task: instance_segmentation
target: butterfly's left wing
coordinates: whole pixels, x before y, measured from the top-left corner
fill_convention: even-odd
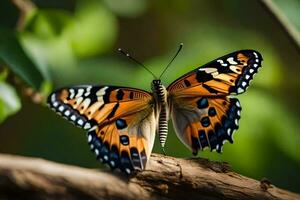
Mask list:
[[[141,170],[145,168],[146,163],[150,156],[154,142],[156,122],[154,109],[153,98],[151,94],[145,91],[132,88],[109,86],[88,86],[78,86],[60,89],[54,92],[49,96],[48,101],[49,106],[62,116],[76,125],[88,131],[88,142],[92,150],[100,161],[107,164],[113,169],[118,168],[129,174],[135,170]]]

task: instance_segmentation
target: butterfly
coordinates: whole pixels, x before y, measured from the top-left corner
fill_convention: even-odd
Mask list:
[[[245,92],[254,76],[261,66],[262,57],[259,52],[252,50],[240,50],[219,58],[185,74],[165,88],[159,78],[152,81],[151,85],[152,93],[143,90],[128,87],[89,85],[83,85],[58,89],[48,96],[48,105],[59,114],[79,127],[87,131],[87,139],[91,149],[95,154],[98,160],[109,165],[111,169],[119,169],[128,174],[145,169],[153,147],[156,133],[158,135],[161,146],[165,146],[168,130],[168,120],[172,119],[173,124],[176,134],[183,144],[195,155],[205,148],[222,152],[222,147],[225,141],[233,142],[233,132],[238,129],[241,112],[241,106],[238,99],[231,96]]]

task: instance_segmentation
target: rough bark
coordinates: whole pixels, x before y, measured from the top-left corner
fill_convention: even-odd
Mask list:
[[[199,158],[187,159],[182,159],[153,154],[146,170],[130,177],[125,176],[124,174],[107,170],[95,170],[60,164],[36,158],[31,158],[0,154],[0,199],[207,199],[211,200],[218,199],[245,199],[249,200],[254,199],[300,199],[300,195],[283,190],[276,187],[266,180],[258,181],[246,177],[232,171],[227,163],[214,162],[204,159]]]

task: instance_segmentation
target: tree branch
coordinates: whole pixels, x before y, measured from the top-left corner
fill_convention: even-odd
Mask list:
[[[187,159],[182,159],[153,154],[146,170],[131,177],[127,177],[121,173],[111,172],[108,170],[98,170],[88,169],[60,164],[40,159],[0,154],[0,199],[105,199],[208,199],[245,199],[249,200],[254,199],[289,199],[293,200],[300,199],[300,195],[283,190],[276,187],[266,180],[258,181],[251,179],[236,173],[231,170],[228,164],[224,163],[214,162],[199,158]]]

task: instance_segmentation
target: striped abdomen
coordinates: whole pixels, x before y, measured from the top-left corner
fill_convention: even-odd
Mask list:
[[[168,132],[168,124],[167,113],[167,109],[166,105],[162,105],[159,117],[158,129],[159,139],[162,147],[164,147],[166,140]]]
[[[167,138],[168,130],[168,112],[167,97],[167,93],[165,87],[160,82],[154,82],[153,80],[153,91],[155,95],[157,103],[159,116],[158,121],[158,129],[157,131],[158,133],[161,146],[164,147]]]

